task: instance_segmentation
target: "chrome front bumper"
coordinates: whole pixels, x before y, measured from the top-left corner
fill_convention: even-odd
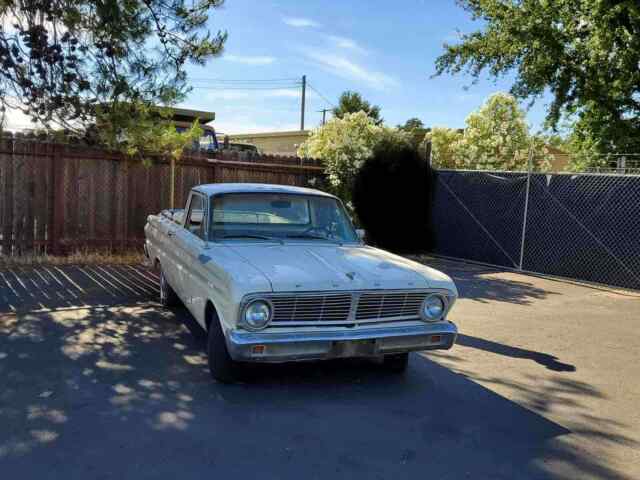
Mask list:
[[[392,326],[305,332],[250,332],[242,330],[233,330],[228,332],[227,341],[228,350],[233,359],[239,361],[264,362],[280,362],[355,357],[372,357],[388,354],[425,350],[450,349],[455,342],[457,331],[455,324],[445,321],[431,324],[424,324],[405,326]]]

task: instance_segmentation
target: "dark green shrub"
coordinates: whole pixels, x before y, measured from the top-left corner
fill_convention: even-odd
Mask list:
[[[376,149],[372,158],[366,161],[356,177],[352,196],[355,212],[362,227],[366,230],[368,243],[387,249],[402,252],[417,252],[429,250],[431,243],[429,217],[433,176],[430,168],[413,146],[403,142],[383,141]]]

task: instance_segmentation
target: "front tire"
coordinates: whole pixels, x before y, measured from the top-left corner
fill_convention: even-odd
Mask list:
[[[405,353],[386,355],[383,361],[383,366],[387,371],[398,374],[402,374],[407,370],[409,357],[409,352]]]
[[[209,323],[207,343],[208,365],[212,378],[223,383],[233,383],[239,379],[240,373],[240,364],[232,359],[228,351],[223,331],[218,318],[214,313],[211,313],[212,317]]]
[[[163,269],[161,264],[159,264],[160,284],[160,302],[163,307],[172,307],[178,304],[179,300],[177,295],[173,289],[169,284],[164,274]]]

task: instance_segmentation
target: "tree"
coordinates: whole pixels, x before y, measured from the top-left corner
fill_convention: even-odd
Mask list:
[[[490,96],[480,108],[468,116],[465,122],[466,126],[462,134],[450,129],[436,129],[426,138],[432,141],[432,160],[434,165],[443,168],[458,168],[492,170],[526,170],[528,166],[528,152],[533,145],[533,162],[536,170],[545,170],[549,168],[551,157],[542,140],[530,135],[525,120],[525,115],[512,95],[500,92]]]
[[[547,115],[548,125],[555,129],[563,116],[575,117],[579,130],[589,132],[589,137],[598,139],[598,148],[602,151],[640,151],[640,10],[636,0],[609,1],[599,0],[510,1],[498,0],[459,0],[463,7],[470,12],[474,19],[482,19],[483,29],[462,36],[460,44],[445,45],[445,53],[436,60],[436,76],[445,72],[456,74],[464,70],[477,79],[484,70],[496,77],[515,72],[515,82],[511,90],[516,97],[535,99],[548,91],[554,96]]]
[[[419,118],[414,117],[409,119],[402,125],[398,125],[397,128],[405,131],[410,132],[421,129],[425,129],[424,124]]]
[[[430,132],[426,134],[424,141],[431,141],[431,156],[432,164],[440,168],[447,168],[451,169],[458,168],[464,168],[462,160],[458,155],[457,151],[457,147],[462,137],[462,131],[455,129],[443,127],[434,127]]]
[[[308,139],[298,148],[298,155],[302,157],[320,158],[323,162],[329,185],[331,191],[342,199],[351,209],[351,194],[355,177],[365,161],[373,155],[374,149],[380,142],[395,142],[409,144],[409,139],[406,134],[390,128],[376,125],[373,119],[362,110],[355,113],[348,113],[341,117],[334,117],[323,126],[313,131]]]
[[[115,119],[123,103],[146,104],[172,104],[182,99],[187,90],[185,66],[187,62],[203,64],[210,58],[221,53],[226,37],[224,31],[212,35],[205,29],[210,10],[222,6],[222,0],[131,0],[125,1],[107,0],[0,1],[0,106],[19,109],[47,128],[58,126],[74,129],[95,118],[97,106],[103,118],[113,113]]]
[[[382,125],[383,120],[380,116],[380,108],[375,105],[371,105],[368,101],[364,100],[359,93],[351,91],[344,91],[340,97],[338,106],[332,110],[334,117],[340,118],[349,113],[355,113],[361,111],[365,112],[377,125]]]
[[[172,109],[152,106],[137,101],[137,103],[120,103],[116,105],[110,105],[105,115],[99,106],[96,111],[96,124],[88,131],[89,135],[94,135],[99,143],[113,149],[122,151],[128,155],[147,161],[150,155],[162,156],[173,161],[179,160],[184,150],[189,147],[202,136],[203,132],[197,120],[189,129],[183,132],[178,132],[172,120]]]
[[[412,142],[415,148],[418,149],[429,129],[425,128],[423,122],[419,119],[414,117],[409,119],[402,125],[398,125],[397,128],[410,134],[412,138]]]

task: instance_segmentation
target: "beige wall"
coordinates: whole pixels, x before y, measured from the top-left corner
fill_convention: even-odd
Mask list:
[[[274,154],[291,156],[295,156],[298,146],[306,140],[310,133],[309,129],[302,131],[272,132],[248,134],[228,134],[230,142],[248,143],[256,146],[261,152],[269,154]]]

